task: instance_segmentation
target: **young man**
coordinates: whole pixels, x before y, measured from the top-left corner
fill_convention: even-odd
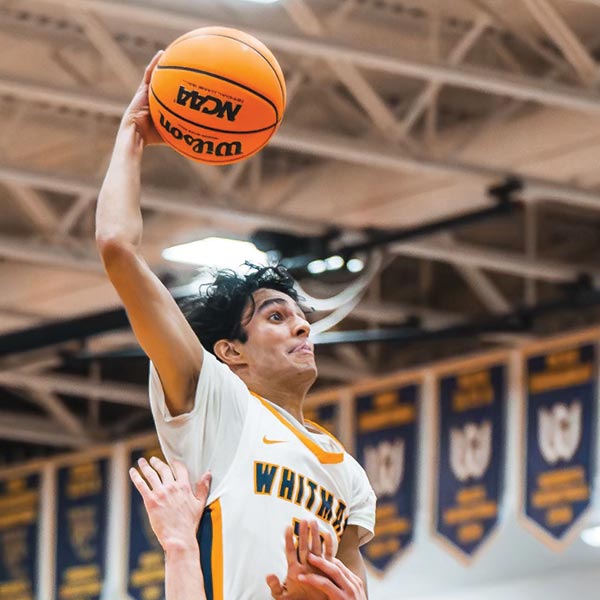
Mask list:
[[[182,463],[174,461],[171,468],[154,456],[149,463],[140,458],[139,469],[146,479],[134,468],[130,469],[131,480],[142,496],[151,525],[165,553],[165,600],[206,600],[196,535],[201,516],[205,508],[210,486],[210,473],[205,473],[192,491],[187,471]],[[301,521],[297,548],[295,547],[291,528],[286,529],[285,542],[288,571],[301,570],[303,566],[301,560],[319,570],[322,574],[313,573],[299,574],[298,578],[309,589],[322,592],[328,600],[367,600],[362,581],[332,555],[333,541],[329,534],[323,534],[323,544],[320,538],[316,522]],[[290,597],[275,575],[269,577],[269,586],[274,598],[284,600]]]
[[[303,420],[302,404],[317,375],[309,327],[288,273],[276,267],[258,268],[243,278],[231,272],[221,272],[211,287],[187,308],[188,322],[171,296],[144,262],[139,250],[142,232],[140,204],[140,168],[144,146],[161,141],[148,115],[148,85],[159,54],[147,68],[144,78],[122,120],[110,165],[98,201],[96,239],[107,274],[122,299],[138,341],[151,360],[150,400],[161,444],[168,461],[182,460],[195,482],[210,468],[214,484],[201,527],[203,569],[208,599],[238,600],[268,598],[269,590],[264,578],[271,573],[282,579],[287,575],[282,532],[289,526],[297,528],[299,521],[318,518],[321,529],[332,534],[338,559],[364,579],[364,568],[358,547],[372,536],[376,500],[363,470],[330,435]],[[294,598],[320,598],[324,597],[288,578],[285,585]]]

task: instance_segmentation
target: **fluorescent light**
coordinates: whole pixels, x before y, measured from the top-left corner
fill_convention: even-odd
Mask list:
[[[204,239],[167,248],[162,253],[162,257],[166,260],[174,262],[210,267],[238,269],[247,261],[257,264],[267,264],[267,255],[259,250],[251,242],[215,237],[210,237]]]
[[[312,274],[319,274],[324,272],[328,269],[325,261],[321,260],[314,260],[307,265],[307,270]]]
[[[327,270],[336,270],[341,268],[344,264],[344,260],[340,255],[335,255],[326,259],[325,262]]]
[[[592,526],[585,529],[581,532],[580,536],[583,542],[593,547],[600,547],[600,525],[595,525],[597,526]]]
[[[354,259],[350,259],[346,264],[346,267],[350,272],[355,273],[362,271],[364,267],[364,264],[362,260],[356,258],[352,258]]]

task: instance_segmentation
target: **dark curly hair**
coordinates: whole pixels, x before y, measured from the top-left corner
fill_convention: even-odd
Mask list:
[[[264,288],[276,290],[286,294],[296,302],[300,299],[294,285],[294,280],[284,267],[279,265],[263,266],[245,263],[249,272],[243,275],[229,269],[216,270],[214,282],[200,286],[199,295],[183,300],[181,307],[189,323],[205,349],[214,354],[214,344],[221,339],[247,341],[247,335],[241,323],[244,308],[250,302],[254,312],[254,300],[252,294],[259,289]]]

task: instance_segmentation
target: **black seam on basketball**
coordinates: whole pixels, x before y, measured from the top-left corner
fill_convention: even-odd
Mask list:
[[[275,75],[282,94],[282,98],[285,102],[286,95],[285,93],[277,71],[274,69],[269,59],[256,48],[253,46],[237,38],[218,33],[208,35],[213,35],[217,37],[221,37],[233,40],[245,45],[253,50],[266,61],[269,66]]]
[[[270,60],[257,49],[253,46],[237,38],[219,33],[206,33],[192,37],[211,37],[209,36],[221,37],[233,40],[242,44],[253,50],[263,58],[267,63],[275,75],[282,94],[282,98],[284,103],[284,107],[285,109],[286,94],[278,73],[274,68]],[[186,37],[185,39],[181,40],[172,46],[177,45],[186,41],[194,38],[190,37]]]
[[[151,94],[161,107],[180,120],[200,128],[220,133],[245,135],[257,133],[269,130],[277,126],[277,122],[261,129],[244,131],[233,131],[215,128],[197,123],[182,116],[175,112],[163,103],[157,96],[152,87],[150,87]]]
[[[259,92],[247,86],[236,81],[214,73],[194,68],[175,65],[171,65],[169,66],[156,66],[157,70],[180,70],[202,74],[230,83],[254,94],[269,104],[275,112],[276,120],[276,124],[279,120],[279,114],[276,105],[268,98]]]

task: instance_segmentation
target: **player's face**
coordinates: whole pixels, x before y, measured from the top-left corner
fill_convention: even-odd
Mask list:
[[[253,294],[254,304],[254,312],[251,305],[246,308],[242,320],[242,324],[247,334],[247,340],[244,346],[244,353],[249,367],[259,375],[276,378],[289,376],[291,384],[295,380],[295,376],[302,375],[314,381],[317,373],[316,369],[313,344],[309,339],[310,327],[303,312],[296,302],[284,293],[269,289],[259,289]]]

